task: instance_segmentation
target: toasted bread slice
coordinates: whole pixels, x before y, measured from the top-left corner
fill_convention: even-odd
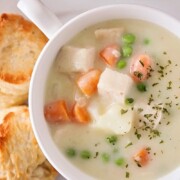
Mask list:
[[[0,17],[0,91],[5,94],[20,95],[29,93],[28,92],[29,83],[33,68],[36,61],[42,49],[48,40],[46,36],[32,23],[24,19],[22,16],[13,14],[2,14]]]
[[[0,111],[0,179],[13,180],[21,180],[31,179],[30,177],[40,164],[44,164],[45,158],[40,149],[34,136],[29,118],[29,114],[28,109],[26,106],[15,107],[9,108]],[[47,171],[50,172],[52,171]]]

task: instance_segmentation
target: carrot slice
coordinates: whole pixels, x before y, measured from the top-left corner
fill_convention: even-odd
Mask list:
[[[134,58],[131,63],[130,67],[130,71],[131,77],[132,77],[134,81],[139,82],[145,81],[150,75],[151,67],[151,63],[152,65],[151,59],[148,55],[144,54],[140,55]]]
[[[44,113],[45,117],[48,122],[69,122],[70,120],[69,114],[67,108],[66,104],[64,100],[60,100],[53,102],[46,105],[45,105],[44,109]]]
[[[100,52],[100,56],[104,62],[110,66],[110,67],[114,67],[118,60],[120,56],[119,47],[118,45],[111,45],[106,47]]]
[[[86,108],[86,106],[81,106],[77,103],[75,103],[75,104],[72,111],[73,117],[75,121],[76,122],[77,122],[81,123],[86,124],[90,122],[90,116]]]
[[[137,165],[141,167],[142,166],[148,165],[147,164],[149,161],[149,155],[147,149],[143,148],[144,149],[141,149],[138,153],[133,156],[134,161],[138,164]]]
[[[100,70],[94,69],[92,70],[91,70],[88,72],[84,74],[77,80],[77,84],[78,86],[85,95],[90,96],[94,94],[97,90],[97,84],[98,84],[101,72]]]

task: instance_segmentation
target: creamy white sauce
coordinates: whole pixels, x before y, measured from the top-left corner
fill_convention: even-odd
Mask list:
[[[180,125],[180,52],[180,40],[169,32],[153,24],[141,21],[133,20],[115,20],[103,23],[102,23],[86,29],[80,33],[67,44],[79,47],[88,47],[93,46],[100,50],[103,45],[95,40],[94,31],[99,28],[108,28],[123,27],[125,31],[136,35],[136,40],[133,46],[133,55],[131,56],[141,53],[146,53],[154,57],[154,63],[152,77],[147,80],[147,93],[138,92],[135,86],[131,90],[131,96],[137,104],[140,102],[148,103],[150,95],[152,94],[155,101],[163,104],[170,114],[164,113],[160,124],[157,128],[161,135],[151,139],[148,137],[154,135],[148,131],[137,131],[142,135],[139,140],[135,134],[136,129],[134,128],[127,134],[118,136],[118,143],[114,145],[109,144],[106,139],[106,137],[113,134],[109,131],[96,129],[87,125],[69,124],[62,125],[62,124],[49,125],[53,137],[55,142],[61,151],[65,153],[66,149],[70,147],[75,148],[78,152],[82,150],[90,150],[93,154],[91,159],[86,160],[82,159],[78,155],[74,158],[69,159],[73,164],[97,179],[133,179],[133,180],[140,179],[153,180],[166,174],[173,170],[180,165],[180,158],[179,154],[180,150],[180,135],[179,131]],[[69,104],[73,103],[74,99],[74,95],[77,88],[73,80],[76,75],[75,73],[73,78],[58,72],[56,68],[56,62],[50,72],[47,84],[47,89],[45,97],[45,102],[50,102],[59,99],[66,99]],[[132,158],[135,153],[143,147],[150,147],[150,162],[144,167],[138,167]],[[101,154],[105,152],[109,153],[112,156],[110,162],[104,163],[101,158]],[[114,162],[115,158],[123,157],[125,160],[125,165],[121,167],[117,166]],[[97,58],[94,66],[103,69],[106,66]],[[159,72],[161,66],[169,65],[164,71],[164,77],[159,77],[162,75]],[[102,102],[102,114],[107,103],[109,104],[109,100]],[[119,72],[128,73],[129,71],[129,63],[126,68]],[[150,41],[149,45],[144,45],[143,42],[147,37]],[[167,89],[170,80],[172,83],[172,89]],[[130,172],[130,177],[126,178],[126,172]],[[133,145],[126,147],[131,141]],[[159,83],[154,86],[151,85],[155,83]],[[97,157],[95,152],[99,153]],[[117,148],[118,152],[114,152]],[[127,62],[130,63],[130,58]],[[95,100],[98,97],[94,96]],[[171,64],[167,62],[170,60]],[[128,164],[128,167],[124,166]]]

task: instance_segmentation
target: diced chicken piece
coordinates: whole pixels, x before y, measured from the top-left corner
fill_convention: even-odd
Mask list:
[[[151,103],[151,105],[149,105],[145,103],[140,103],[138,104],[134,107],[136,115],[137,123],[135,124],[139,127],[146,126],[146,127],[150,127],[152,129],[156,129],[162,119],[163,115],[163,105],[156,105],[155,103]]]
[[[108,29],[99,29],[95,31],[95,35],[96,39],[104,43],[119,43],[119,42],[124,31],[124,29],[122,28],[110,28]]]
[[[118,102],[119,103],[124,104],[125,99],[127,96],[130,90],[132,85],[133,85],[133,81],[129,76],[110,69],[108,68],[106,68],[101,75],[99,80],[98,87],[98,93],[102,96],[107,96],[112,99]]]
[[[59,71],[62,72],[85,72],[93,68],[94,67],[94,63],[96,56],[96,52],[95,48],[92,47],[88,48],[79,48],[70,46],[67,46],[63,47],[58,55],[57,60],[57,66]]]
[[[116,134],[122,135],[127,133],[131,130],[133,122],[134,117],[134,113],[132,109],[123,105],[123,106],[116,103],[112,104],[103,114],[99,111],[101,108],[96,106],[101,106],[101,103],[98,102],[97,104],[90,104],[88,108],[88,110],[90,113],[92,117],[91,119],[93,119],[91,126],[94,128],[100,129],[102,130],[109,131]]]

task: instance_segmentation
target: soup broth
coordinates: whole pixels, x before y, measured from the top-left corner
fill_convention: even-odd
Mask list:
[[[154,24],[138,20],[113,20],[105,22],[89,27],[78,34],[64,46],[90,49],[91,47],[95,48],[95,60],[93,66],[88,69],[99,69],[101,74],[98,81],[97,90],[91,95],[89,91],[85,91],[77,81],[82,76],[90,70],[81,70],[68,72],[68,68],[59,68],[62,51],[61,49],[50,71],[47,83],[47,87],[45,97],[45,104],[60,100],[65,100],[67,104],[67,111],[71,113],[75,102],[79,100],[80,104],[86,107],[86,111],[82,111],[89,114],[85,119],[90,118],[86,123],[80,115],[80,121],[78,122],[69,120],[66,122],[49,122],[49,126],[52,136],[60,151],[78,168],[97,179],[130,179],[137,180],[144,179],[148,180],[156,179],[165,175],[176,168],[180,165],[180,136],[179,132],[180,124],[180,96],[180,40],[175,36],[166,30]],[[102,57],[102,50],[112,45],[118,44],[118,48],[113,51],[118,60],[112,66],[113,58],[111,62],[105,57],[105,61]],[[97,30],[106,29],[106,32],[114,33],[107,30],[119,28],[120,35],[118,35],[116,40],[112,37],[99,38],[95,32]],[[135,58],[140,58],[138,62],[142,65],[141,69],[132,73],[130,69],[137,67],[132,63]],[[125,89],[121,95],[115,96],[117,83]],[[147,61],[139,61],[144,58],[150,57],[151,65],[146,69],[145,68]],[[116,78],[112,78],[108,81],[108,77],[113,74]],[[92,52],[85,59],[92,58]],[[122,73],[120,78],[114,73]],[[122,49],[125,47],[130,47],[130,49]],[[106,82],[110,84],[108,88]],[[84,55],[81,54],[80,58]]]

